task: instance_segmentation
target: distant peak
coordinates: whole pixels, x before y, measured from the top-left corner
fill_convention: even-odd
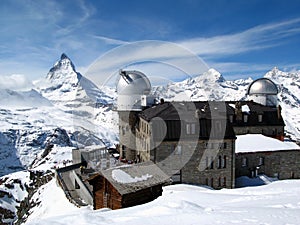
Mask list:
[[[61,60],[65,59],[69,59],[70,61],[70,58],[64,53],[62,53],[61,58]]]
[[[206,72],[206,76],[208,76],[211,78],[209,79],[215,82],[224,82],[225,80],[223,76],[222,76],[220,72],[213,68],[211,68]]]
[[[48,74],[47,75],[47,79],[54,80],[59,79],[57,80],[65,79],[67,75],[74,74],[77,78],[77,76],[80,77],[79,74],[80,73],[77,73],[74,65],[70,58],[64,53],[63,52],[59,60],[58,60],[50,70]]]
[[[276,72],[276,74],[279,70],[278,67],[275,66],[271,71]]]

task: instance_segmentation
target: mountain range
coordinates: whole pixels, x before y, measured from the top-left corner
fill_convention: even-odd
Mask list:
[[[5,182],[7,175],[25,169],[40,169],[45,171],[62,165],[62,161],[71,159],[71,148],[78,147],[96,145],[111,147],[118,142],[118,116],[114,106],[117,96],[115,89],[107,86],[101,90],[91,81],[78,72],[73,63],[66,54],[62,54],[60,58],[49,71],[46,77],[34,82],[35,88],[29,91],[0,90],[0,177],[0,203],[1,201],[1,191],[8,191],[1,186]],[[164,86],[155,86],[151,92],[155,95],[168,101],[196,101],[215,100],[219,101],[230,100],[247,100],[246,91],[253,80],[251,78],[228,81],[215,69],[209,69],[206,73],[183,81],[170,83]],[[286,125],[286,135],[296,141],[300,141],[300,71],[290,72],[284,72],[274,68],[263,76],[270,79],[279,87],[278,101],[282,108],[283,117]],[[18,202],[22,201],[24,197],[16,196],[13,203],[18,207]],[[16,209],[9,209],[16,214]]]
[[[0,176],[13,172],[17,169],[30,167],[33,157],[39,157],[48,142],[49,137],[54,133],[57,128],[65,130],[70,139],[69,146],[105,145],[110,146],[118,142],[118,117],[114,107],[117,96],[116,91],[108,87],[103,90],[99,89],[94,83],[77,72],[73,63],[66,54],[62,54],[60,58],[49,71],[45,78],[34,82],[35,88],[29,91],[0,90],[1,117],[0,122]],[[187,79],[183,81],[170,83],[164,86],[153,86],[153,94],[168,101],[181,100],[185,101],[226,100],[247,100],[246,91],[253,80],[251,78],[228,81],[215,69],[209,69],[207,72],[196,77]],[[290,72],[283,72],[275,67],[264,76],[270,79],[276,83],[280,91],[278,95],[279,103],[282,108],[283,117],[286,125],[286,134],[295,140],[300,141],[300,71]],[[67,143],[56,143],[63,146]]]

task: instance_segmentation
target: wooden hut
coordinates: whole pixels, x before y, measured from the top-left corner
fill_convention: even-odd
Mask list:
[[[151,162],[122,166],[100,171],[90,176],[87,180],[92,186],[93,199],[94,209],[105,208],[118,209],[146,203],[151,201],[162,195],[162,186],[169,181],[169,177],[156,165]]]

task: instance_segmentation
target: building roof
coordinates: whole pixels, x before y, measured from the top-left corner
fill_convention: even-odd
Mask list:
[[[151,187],[169,182],[169,176],[164,173],[157,165],[149,161],[150,162],[146,162],[137,164],[125,165],[105,170],[102,170],[89,179],[93,179],[96,176],[102,176],[110,182],[116,189],[121,195],[123,195],[134,192]]]
[[[207,101],[189,102],[179,101],[177,102],[166,102],[162,104],[155,105],[142,111],[139,116],[147,121],[149,121],[156,117],[158,117],[166,121],[169,120],[188,120],[195,117],[196,110],[199,117],[206,119],[216,118],[220,119],[222,118],[226,118],[227,105],[221,101]]]
[[[254,95],[256,94],[260,95],[265,94],[269,95],[269,94],[273,95],[277,95],[278,94],[278,90],[276,84],[272,81],[269,79],[265,78],[261,78],[252,82],[249,86],[247,93],[249,95]]]
[[[299,150],[300,152],[300,146],[293,142],[289,141],[282,142],[282,141],[269,137],[267,137],[261,134],[248,134],[244,135],[237,135],[236,146],[236,153],[244,153],[255,152],[276,151],[295,150]]]
[[[253,101],[241,101],[238,103],[240,103],[242,107],[242,113],[248,115],[248,119],[247,122],[234,120],[233,122],[233,126],[238,126],[236,127],[243,126],[283,126],[285,125],[282,117],[278,115],[278,109],[275,107],[262,105]],[[226,104],[228,104],[229,108],[232,108],[227,111],[228,115],[234,115],[235,111],[235,101],[227,101]],[[258,115],[262,115],[263,117],[262,121],[260,123],[258,120]],[[243,111],[243,106],[247,106],[248,111],[247,109]]]
[[[219,121],[228,121],[222,124],[222,128],[226,127],[225,132],[220,132],[224,135],[223,138],[235,138],[233,127],[254,126],[284,126],[284,120],[277,114],[279,113],[276,107],[265,106],[252,101],[238,101],[240,102],[230,101],[200,101],[198,102],[166,102],[143,110],[139,115],[139,117],[149,122],[152,121],[153,126],[154,128],[155,118],[163,119],[168,128],[173,127],[167,133],[165,139],[171,140],[172,139],[177,139],[182,136],[181,132],[185,125],[184,123],[194,122],[194,123],[199,124],[199,139],[220,138],[216,129],[210,129]],[[247,122],[242,119],[237,120],[236,110],[235,106],[237,102],[241,106],[241,115],[247,115]],[[161,137],[160,127],[153,132],[153,135],[157,135]],[[262,121],[259,121],[258,115],[262,115]],[[228,118],[232,115],[232,121]]]

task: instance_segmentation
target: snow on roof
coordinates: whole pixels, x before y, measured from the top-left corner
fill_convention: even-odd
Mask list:
[[[90,145],[92,146],[87,146],[81,149],[80,150],[80,151],[85,152],[90,152],[99,150],[103,150],[107,151],[107,149],[105,147],[97,145]]]
[[[250,109],[248,105],[242,105],[242,112],[246,112],[249,113],[250,111]]]
[[[115,167],[110,169],[98,171],[117,189],[120,194],[126,194],[140,190],[157,185],[165,183],[169,181],[169,177],[155,164],[151,162],[143,162],[143,163],[127,165]]]
[[[254,152],[269,151],[289,150],[293,150],[296,149],[300,150],[300,148],[296,143],[287,141],[283,142],[279,140],[273,138],[267,137],[261,134],[248,134],[244,135],[237,135],[236,146],[236,153]]]
[[[246,112],[249,113],[251,111],[248,105],[246,103],[244,106],[243,104],[241,110],[242,108],[242,112]],[[236,108],[235,104],[230,104],[228,105],[234,109]]]
[[[119,169],[116,169],[112,171],[112,178],[116,181],[120,183],[133,183],[141,181],[147,180],[147,179],[152,177],[152,175],[146,174],[138,177],[138,176],[133,177],[124,171]]]

